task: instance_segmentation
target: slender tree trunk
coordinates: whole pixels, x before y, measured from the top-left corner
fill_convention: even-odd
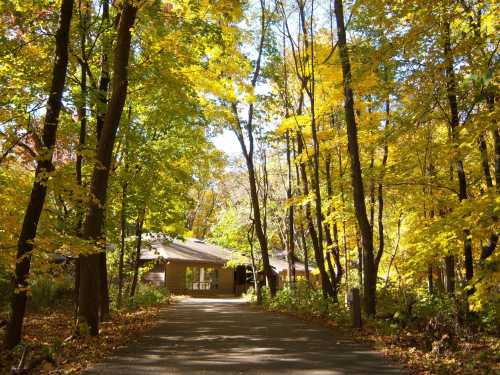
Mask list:
[[[345,294],[346,306],[347,304],[347,300],[349,292],[349,265],[348,261],[347,238],[347,234],[346,221],[345,218],[342,222],[342,244],[344,257],[345,289]],[[341,199],[343,207],[345,207],[345,202],[344,185],[343,180],[344,174],[342,164],[342,152],[340,146],[337,147],[338,157],[339,176],[340,184],[340,189]]]
[[[500,137],[498,129],[496,126],[496,120],[492,117],[494,122],[492,133],[494,143],[495,163],[494,170],[495,168],[495,173],[496,193],[500,194]],[[490,255],[491,257],[497,246],[499,237],[497,232],[492,232],[486,245],[481,248],[480,261],[481,265]],[[487,173],[489,173],[489,165],[487,160],[486,143],[484,144],[483,168],[488,187],[492,187],[492,182],[491,175],[488,179]],[[488,92],[486,96],[486,99],[490,115],[494,117],[495,101],[494,93]],[[484,142],[484,136],[480,141]]]
[[[79,142],[77,152],[75,168],[76,178],[76,182],[79,188],[82,189],[82,179],[83,151],[86,143],[87,121],[87,117],[86,108],[88,96],[87,77],[87,64],[86,47],[89,17],[88,4],[84,5],[85,9],[83,9],[81,0],[79,2],[80,24],[80,51],[81,55],[80,66],[80,103],[78,107],[78,114],[80,122]],[[75,260],[75,283],[74,298],[76,331],[78,329],[77,325],[79,305],[79,271],[80,263],[78,257]],[[83,223],[84,211],[83,203],[80,199],[77,203],[77,221],[75,231],[77,236],[81,236]]]
[[[122,185],[122,197],[120,217],[120,252],[119,256],[118,279],[118,287],[117,306],[120,308],[122,305],[123,285],[124,279],[124,258],[125,250],[126,228],[126,213],[127,199],[128,183],[125,181]]]
[[[389,284],[390,274],[392,266],[398,252],[399,248],[401,233],[401,213],[400,213],[397,224],[397,235],[395,248],[390,260],[387,270],[386,276],[385,279],[385,284],[384,288],[387,289]]]
[[[358,258],[357,267],[359,286],[363,286],[363,260],[364,262],[362,243],[361,245],[361,240],[359,232],[359,230],[356,226],[356,239],[358,254]]]
[[[309,263],[309,257],[308,250],[305,233],[305,229],[302,223],[300,225],[300,233],[303,246],[304,254],[304,261],[305,275],[307,282],[310,287],[311,284],[310,274]]]
[[[371,228],[373,234],[374,229],[375,211],[375,187],[374,170],[373,172],[374,166],[374,148],[371,152],[370,162],[369,169],[370,173],[369,194],[370,207],[369,212],[369,221]]]
[[[384,252],[384,248],[385,244],[384,235],[383,212],[384,207],[383,186],[383,181],[385,173],[385,169],[387,164],[388,154],[388,146],[385,141],[383,149],[382,168],[378,181],[377,191],[378,211],[378,233],[379,245],[377,253],[375,257],[375,273],[377,276],[380,262],[382,256]],[[389,99],[387,99],[385,104],[386,108],[386,129],[389,125],[390,105]]]
[[[292,169],[290,135],[288,131],[286,134],[286,145],[287,149],[286,153],[287,163],[288,183],[287,190],[287,199],[289,200],[288,217],[288,251],[287,255],[288,265],[288,274],[290,286],[294,284],[296,278],[295,271],[294,230],[294,208],[290,201],[292,197]]]
[[[446,74],[446,84],[450,114],[450,123],[452,140],[458,153],[458,147],[456,143],[458,143],[459,117],[456,88],[456,79],[454,71],[454,67],[453,56],[451,48],[450,33],[450,25],[448,21],[445,22],[445,32],[444,53],[446,66],[445,70]],[[464,255],[465,277],[467,283],[473,278],[473,266],[472,243],[471,235],[469,229],[464,229]],[[460,201],[467,199],[467,185],[465,173],[462,160],[459,155],[456,156],[457,170],[457,175],[459,183],[459,195],[458,197]]]
[[[442,268],[441,266],[437,266],[436,269],[436,281],[435,285],[437,290],[441,293],[444,291],[444,279],[443,275]]]
[[[445,284],[446,292],[451,295],[453,295],[455,291],[455,258],[453,255],[449,255],[444,258],[445,268]]]
[[[143,228],[145,213],[145,208],[139,215],[136,224],[136,256],[134,264],[134,269],[133,278],[130,290],[130,297],[133,298],[135,294],[137,288],[140,263],[140,256],[142,244],[142,236]]]
[[[98,145],[96,163],[94,167],[90,192],[95,199],[90,201],[84,226],[83,238],[99,242],[103,241],[103,227],[107,188],[114,143],[127,93],[128,81],[128,63],[131,41],[131,28],[136,20],[137,8],[130,1],[124,1],[118,28],[117,42],[114,54],[114,61],[111,99],[108,104],[101,135]],[[98,271],[102,265],[101,254],[80,255],[80,312],[89,326],[91,335],[97,335],[99,328],[99,305],[104,301],[99,301],[101,288],[101,282]]]
[[[309,202],[307,202],[304,209],[305,211],[305,217],[307,222],[309,234],[312,242],[315,255],[316,264],[320,273],[320,278],[322,286],[323,296],[333,296],[333,289],[325,268],[324,259],[322,252],[322,248],[319,244],[319,240],[314,223],[311,211],[311,206]],[[309,196],[309,188],[306,165],[302,162],[299,162],[300,166],[302,185],[303,185],[302,190],[304,196]],[[301,134],[297,134],[297,139],[298,151],[299,155],[303,152],[304,146]]]
[[[481,158],[481,165],[483,170],[483,174],[485,179],[486,184],[488,188],[492,188],[493,186],[493,182],[492,177],[490,171],[488,157],[487,146],[484,134],[481,134],[479,138],[479,146]]]
[[[500,133],[498,129],[495,129],[492,131],[494,140],[495,156],[495,175],[496,189],[497,193],[500,193]]]
[[[117,305],[119,309],[122,305],[123,290],[124,280],[124,267],[125,245],[125,241],[127,236],[126,217],[127,208],[128,178],[128,173],[129,169],[128,162],[128,132],[131,122],[132,108],[129,104],[128,111],[128,125],[124,137],[124,155],[123,159],[124,167],[124,179],[122,182],[122,195],[120,217],[120,247],[118,271],[118,286]]]
[[[251,158],[247,158],[247,163],[250,186],[251,201],[253,209],[255,226],[255,231],[260,247],[262,258],[264,272],[266,276],[268,285],[272,296],[274,296],[276,292],[276,284],[274,275],[270,265],[268,246],[267,239],[263,229],[259,203],[255,173],[255,168],[253,162],[253,157]]]
[[[354,109],[354,95],[351,86],[351,70],[349,54],[347,45],[345,28],[343,6],[342,0],[335,0],[334,5],[338,34],[338,45],[340,52],[341,62],[343,75],[344,93],[345,99],[344,103],[345,119],[347,127],[348,147],[351,165],[351,182],[353,190],[353,197],[356,217],[358,222],[361,238],[363,250],[364,289],[363,298],[365,313],[369,316],[374,316],[376,311],[376,284],[377,278],[374,258],[373,237],[371,227],[367,215],[366,209],[362,174],[360,161],[357,131]]]
[[[42,137],[43,149],[37,162],[35,177],[28,205],[25,214],[18,242],[14,280],[13,281],[15,289],[12,298],[10,319],[6,330],[5,344],[7,348],[12,348],[20,342],[23,322],[26,306],[28,282],[27,278],[30,270],[31,255],[39,221],[45,201],[47,190],[48,173],[53,170],[52,158],[55,144],[65,82],[68,62],[68,50],[70,26],[73,9],[73,0],[63,0],[61,4],[59,24],[55,39],[55,59],[53,67],[51,87],[48,99]]]
[[[103,37],[103,41],[101,57],[101,71],[98,90],[97,101],[96,131],[97,145],[99,145],[106,114],[108,90],[110,81],[108,57],[108,53],[110,46],[110,42],[109,38],[105,33]],[[109,291],[107,269],[107,263],[106,252],[104,251],[99,254],[100,300],[100,315],[102,320],[108,319],[109,314]],[[109,23],[109,0],[102,0],[102,20],[105,27],[108,27]]]
[[[431,297],[434,293],[434,289],[433,274],[433,268],[432,264],[429,264],[428,267],[427,275],[428,283],[428,292]]]
[[[77,184],[81,189],[82,183],[82,173],[83,155],[82,153],[86,142],[87,120],[87,112],[86,110],[88,94],[87,81],[87,62],[86,49],[87,33],[89,17],[88,8],[89,4],[82,4],[82,0],[79,1],[80,23],[80,51],[81,55],[80,66],[80,102],[78,108],[78,115],[80,122],[79,142],[77,151],[75,168],[76,170],[76,180]],[[83,220],[83,209],[81,206],[81,202],[78,202],[78,217],[76,230],[77,235],[81,235]]]
[[[332,224],[324,223],[324,228],[327,247],[327,258],[328,264],[332,278],[333,296],[334,301],[338,301],[338,294],[343,273],[340,257],[340,253],[338,235],[338,228],[335,220]],[[330,168],[331,164],[330,156],[328,155],[325,159],[325,169],[327,193],[327,197],[331,200],[333,196],[332,180]],[[335,271],[333,271],[333,267],[331,264],[331,257],[333,257],[335,264]],[[331,211],[335,211],[334,206]],[[332,236],[332,231],[333,233],[333,239]]]
[[[110,310],[109,303],[110,305],[109,296],[109,288],[107,268],[107,255],[106,251],[103,251],[98,254],[99,256],[99,273],[100,283],[99,281],[100,288],[99,293],[100,315],[100,320],[103,321],[109,319]]]
[[[254,222],[252,218],[251,219],[252,223],[250,228],[247,234],[247,239],[250,249],[251,263],[253,279],[254,283],[254,287],[257,299],[257,304],[262,304],[262,291],[261,286],[259,280],[259,276],[257,264],[255,257],[254,248]]]
[[[272,297],[276,294],[276,280],[270,264],[268,244],[265,228],[266,227],[265,218],[261,215],[254,162],[254,138],[253,134],[254,104],[250,103],[248,109],[248,118],[244,126],[240,121],[238,113],[237,103],[232,103],[232,110],[235,117],[236,125],[236,129],[233,128],[241,147],[247,166],[250,189],[250,195],[255,227],[255,233],[259,242],[263,264],[263,268]],[[258,54],[251,82],[251,86],[255,88],[260,74],[262,57],[264,50],[264,44],[269,21],[266,18],[265,2],[261,0],[260,7],[260,35],[258,49]],[[248,149],[244,137],[243,128],[245,128],[248,139]]]
[[[110,40],[106,33],[104,33],[103,40],[100,65],[101,69],[99,81],[98,93],[96,109],[97,114],[96,119],[96,130],[97,144],[99,142],[104,124],[107,106],[108,91],[110,80],[108,55],[111,44]],[[102,19],[104,27],[109,27],[109,0],[101,0],[102,4]]]
[[[305,13],[305,2],[298,1],[300,21],[302,29],[304,45],[304,64],[310,72],[310,74],[305,81],[304,88],[309,98],[310,106],[311,120],[310,124],[311,128],[311,136],[313,143],[313,164],[311,182],[313,187],[315,200],[315,216],[316,226],[315,228],[311,217],[309,227],[309,231],[312,237],[316,263],[320,273],[323,295],[325,297],[334,295],[334,289],[330,280],[326,272],[324,261],[325,259],[323,249],[323,222],[322,206],[319,171],[320,170],[319,159],[319,143],[317,133],[317,124],[315,110],[315,86],[314,43],[313,23],[312,20],[314,9],[314,3],[311,3],[311,10],[309,26],[310,27],[308,31]],[[307,177],[304,173],[303,182],[307,185]],[[305,174],[305,164],[303,171]],[[306,211],[308,210],[306,205]]]

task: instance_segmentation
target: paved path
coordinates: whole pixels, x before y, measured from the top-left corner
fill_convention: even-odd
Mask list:
[[[292,374],[316,375],[333,374],[402,374],[403,372],[384,360],[381,355],[361,345],[337,338],[331,330],[310,322],[306,322],[287,316],[259,311],[247,305],[238,299],[187,299],[165,308],[157,327],[104,362],[84,374],[122,375],[157,374],[279,374],[283,375]]]

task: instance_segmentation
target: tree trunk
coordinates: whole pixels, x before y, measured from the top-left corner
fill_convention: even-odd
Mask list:
[[[305,206],[305,215],[315,255],[316,264],[320,274],[320,280],[322,285],[323,297],[333,296],[333,288],[325,268],[324,259],[322,252],[322,245],[320,248],[318,235],[315,228],[312,216],[310,203],[308,201]],[[309,196],[309,189],[306,166],[304,162],[300,162],[301,177],[303,188],[303,196]],[[304,146],[301,134],[297,133],[297,137],[298,153],[301,154],[304,149]]]
[[[138,278],[140,262],[140,255],[142,244],[142,234],[144,221],[145,211],[144,209],[140,214],[136,222],[136,256],[134,264],[134,269],[133,278],[130,290],[130,297],[133,298],[135,294],[138,282]]]
[[[304,262],[305,274],[306,280],[309,286],[311,285],[310,273],[309,264],[309,257],[307,244],[306,240],[305,231],[303,224],[301,222],[300,226],[300,230],[301,238],[303,244],[304,254]]]
[[[126,228],[126,203],[127,197],[128,183],[124,182],[122,186],[122,197],[120,217],[120,252],[119,257],[118,280],[118,287],[117,306],[120,308],[122,305],[123,285],[124,279],[124,256],[125,250]]]
[[[82,189],[82,179],[83,151],[86,143],[87,121],[87,117],[86,108],[88,96],[87,79],[87,66],[86,47],[88,23],[89,19],[88,4],[86,4],[86,9],[82,10],[82,1],[79,2],[80,24],[80,54],[81,52],[80,69],[81,78],[80,83],[80,102],[78,108],[78,114],[80,122],[79,142],[77,150],[76,161],[75,166],[76,182],[79,188]],[[75,316],[75,324],[78,319],[79,287],[79,271],[80,263],[78,259],[75,259],[75,287],[74,294]],[[75,231],[77,236],[81,236],[83,223],[84,211],[84,206],[82,200],[77,200],[76,207],[77,221]]]
[[[444,283],[444,278],[441,266],[437,266],[436,269],[436,282],[435,284],[436,290],[440,292],[441,293],[445,290]]]
[[[479,140],[479,146],[481,158],[481,163],[486,184],[488,188],[492,188],[493,186],[493,182],[492,177],[490,171],[488,157],[487,146],[484,134],[481,134]]]
[[[343,6],[342,0],[335,0],[334,4],[338,34],[338,45],[340,53],[343,77],[344,93],[345,100],[344,103],[345,119],[347,127],[348,147],[350,156],[351,170],[351,182],[353,190],[353,197],[356,217],[358,222],[361,238],[363,250],[364,289],[363,298],[365,313],[369,316],[374,316],[376,311],[376,271],[374,258],[373,239],[371,227],[367,216],[361,167],[360,162],[357,128],[354,110],[354,95],[351,86],[351,69],[345,29]]]
[[[384,252],[385,241],[384,240],[383,210],[384,206],[383,191],[383,181],[388,155],[388,148],[387,143],[384,147],[384,151],[382,163],[382,171],[379,178],[377,190],[378,210],[378,227],[379,247],[375,259],[375,264],[376,274],[377,274],[381,258]]]
[[[338,294],[343,273],[342,266],[340,259],[340,254],[337,223],[334,220],[333,224],[324,223],[324,228],[327,247],[327,259],[332,277],[331,281],[333,290],[333,296],[334,301],[338,302]],[[325,159],[325,169],[327,193],[327,197],[331,200],[333,196],[332,180],[330,171],[331,161],[329,154]],[[331,263],[331,257],[335,258],[334,259],[336,269],[334,272]],[[332,211],[335,211],[334,206]],[[333,239],[332,236],[332,230],[333,232]]]
[[[360,237],[359,230],[356,226],[356,241],[357,245],[358,255],[357,269],[359,286],[363,286],[363,250]]]
[[[452,141],[458,153],[458,146],[456,143],[458,139],[459,116],[456,91],[456,80],[454,70],[453,54],[451,50],[450,31],[450,25],[448,21],[445,24],[445,31],[444,54],[446,66],[445,70],[446,76],[446,84],[449,108],[450,112],[450,122]],[[464,229],[464,255],[465,279],[468,283],[473,277],[473,268],[472,241],[469,229]],[[457,175],[459,183],[459,195],[458,197],[460,201],[467,199],[467,183],[463,163],[459,155],[456,156],[457,170]]]
[[[434,293],[434,289],[433,274],[433,267],[430,263],[428,266],[427,278],[428,280],[428,292],[431,297]]]
[[[99,253],[99,269],[100,287],[99,292],[100,314],[100,320],[103,321],[109,319],[110,310],[109,303],[110,305],[109,296],[109,289],[107,267],[107,262],[106,251],[104,251]]]
[[[108,91],[110,79],[108,55],[111,43],[106,33],[104,33],[103,38],[101,57],[100,65],[101,69],[99,81],[98,93],[96,109],[97,116],[96,117],[96,132],[97,144],[99,143],[105,119],[107,104]],[[109,27],[109,0],[102,0],[102,15],[103,27]]]
[[[78,108],[78,115],[80,122],[79,142],[77,150],[75,170],[76,168],[76,180],[77,184],[81,189],[82,183],[82,173],[83,155],[82,153],[86,142],[87,120],[87,113],[86,109],[88,93],[87,82],[87,65],[86,48],[88,21],[89,21],[88,4],[84,5],[86,9],[82,9],[82,2],[80,0],[79,4],[80,20],[80,51],[81,55],[80,66],[80,102]],[[84,214],[83,210],[82,203],[78,202],[77,214],[78,216],[76,232],[79,237],[81,234]]]
[[[495,153],[495,175],[496,189],[497,193],[500,193],[500,134],[498,129],[494,129],[493,132],[494,143]]]
[[[20,342],[23,322],[26,306],[28,283],[27,279],[30,268],[31,255],[39,221],[46,197],[48,174],[53,170],[52,157],[56,139],[60,111],[62,106],[62,98],[66,77],[68,61],[68,50],[70,26],[73,9],[73,0],[63,0],[61,4],[59,24],[55,39],[55,59],[53,67],[51,87],[48,99],[42,137],[43,147],[36,168],[35,177],[28,205],[25,214],[18,242],[16,260],[15,273],[13,281],[15,289],[12,297],[10,318],[6,332],[5,344],[7,348],[12,348]]]
[[[393,263],[395,259],[399,249],[400,240],[401,236],[401,216],[402,214],[400,213],[397,224],[397,232],[396,243],[394,251],[390,259],[389,264],[387,268],[387,271],[385,279],[385,284],[384,288],[387,289],[389,284],[390,278],[390,273],[392,266]]]
[[[286,153],[287,163],[288,180],[287,193],[287,199],[289,200],[288,217],[288,247],[287,251],[288,269],[288,277],[290,285],[294,285],[296,278],[295,270],[294,231],[294,208],[290,201],[292,197],[292,169],[290,135],[287,130],[286,137],[286,145],[287,149]]]
[[[136,20],[137,8],[131,3],[125,0],[119,23],[116,47],[114,53],[114,61],[111,99],[108,104],[101,136],[98,145],[96,162],[94,167],[91,185],[91,194],[95,199],[90,201],[84,226],[83,238],[99,242],[103,240],[103,227],[107,188],[114,143],[127,93],[128,81],[128,74],[127,70],[131,41],[131,28]],[[91,335],[97,335],[99,326],[100,282],[98,270],[102,263],[100,253],[86,255],[80,255],[80,262],[81,267],[80,276],[80,312],[89,326]]]
[[[500,137],[498,129],[496,127],[496,122],[493,117],[493,121],[495,122],[495,126],[492,133],[494,143],[495,163],[495,173],[496,193],[500,194]],[[484,262],[487,258],[493,254],[497,246],[499,235],[495,232],[491,233],[487,245],[481,247],[480,263]],[[483,135],[480,142],[484,142],[484,157],[482,151],[483,161],[483,168],[488,187],[492,187],[492,183],[491,174],[488,179],[489,165],[487,160],[486,145]],[[495,102],[494,93],[488,92],[486,99],[490,115],[494,117],[494,108]]]
[[[251,201],[254,215],[255,231],[260,247],[262,258],[264,272],[266,276],[268,285],[272,296],[274,296],[276,292],[276,282],[270,264],[268,246],[267,239],[265,234],[263,228],[259,203],[255,173],[255,168],[253,162],[253,157],[247,159],[247,164],[250,186]]]
[[[254,104],[250,103],[248,109],[248,118],[244,126],[245,127],[249,145],[247,149],[243,133],[243,127],[240,121],[236,102],[232,104],[232,110],[234,114],[237,128],[235,132],[243,152],[247,165],[250,189],[250,195],[255,227],[255,233],[259,242],[263,264],[263,268],[272,297],[276,294],[276,281],[270,264],[268,244],[265,228],[266,225],[265,220],[261,215],[254,162],[254,143],[253,130]],[[264,50],[264,45],[268,23],[266,16],[265,2],[260,2],[260,35],[258,49],[258,55],[255,64],[255,68],[252,76],[251,83],[252,88],[256,87],[257,81],[260,75],[262,57]]]
[[[449,255],[444,258],[445,268],[445,284],[446,292],[451,295],[453,295],[455,290],[455,258],[453,255]]]

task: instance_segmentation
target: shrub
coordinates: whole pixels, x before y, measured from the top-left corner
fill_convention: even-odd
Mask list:
[[[166,288],[162,288],[149,284],[143,284],[136,292],[135,296],[129,299],[129,307],[151,306],[161,304],[166,302],[169,300],[170,294]]]
[[[48,275],[44,275],[35,278],[31,284],[30,297],[30,307],[36,310],[37,309],[49,307],[61,301],[65,295],[70,295],[73,289],[72,280],[70,277],[64,277],[54,278]]]
[[[336,303],[330,298],[324,298],[321,290],[317,290],[310,287],[306,281],[302,280],[297,282],[293,288],[289,287],[285,287],[277,292],[273,299],[268,288],[263,288],[263,305],[270,310],[286,311],[303,315],[326,318],[337,321],[345,321],[349,320],[347,311],[343,305]]]

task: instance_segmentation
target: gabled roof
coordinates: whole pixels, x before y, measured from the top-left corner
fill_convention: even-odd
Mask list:
[[[231,251],[225,249],[214,245],[205,243],[199,240],[190,238],[183,241],[179,240],[175,240],[172,242],[161,238],[150,241],[148,246],[141,249],[141,260],[151,260],[161,258],[168,260],[185,261],[189,262],[208,263],[225,264],[231,257]]]
[[[148,244],[141,249],[141,254],[140,259],[145,261],[159,259],[197,263],[211,263],[223,265],[228,261],[234,258],[233,251],[193,238],[189,238],[183,241],[179,240],[170,241],[162,236],[153,236],[149,235],[145,239]],[[271,266],[278,272],[289,269],[286,259],[281,255],[279,256],[271,256],[270,259]],[[295,264],[296,271],[305,271],[304,264],[296,261]]]

